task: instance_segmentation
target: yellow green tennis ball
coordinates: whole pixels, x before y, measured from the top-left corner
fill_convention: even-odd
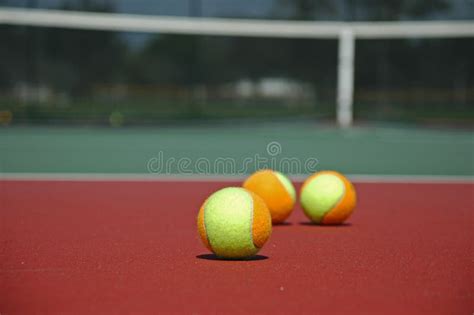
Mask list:
[[[320,224],[339,224],[345,221],[351,214],[356,205],[356,193],[354,188],[350,181],[340,173],[333,171],[322,171],[314,174],[305,181],[301,189],[300,196],[300,201],[306,215],[311,221]]]
[[[264,201],[255,194],[243,188],[237,187],[229,187],[220,190],[212,194],[204,203],[200,209],[197,220],[197,225],[199,234],[204,245],[211,251],[221,258],[238,259],[250,257],[254,255],[260,250],[271,235],[271,218],[270,213]]]
[[[272,219],[272,222],[277,224],[285,221],[293,211],[296,199],[296,193],[293,185],[287,177],[281,173],[273,170],[265,169],[267,170],[261,170],[254,173],[245,180],[243,187],[259,195],[266,203],[270,211]]]

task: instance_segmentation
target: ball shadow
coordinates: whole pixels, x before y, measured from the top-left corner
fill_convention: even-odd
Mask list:
[[[336,228],[340,228],[349,227],[353,225],[350,223],[346,223],[346,222],[339,224],[323,224],[325,225],[317,224],[312,222],[304,221],[305,222],[300,222],[299,225],[309,226],[320,227]]]
[[[289,226],[293,225],[292,223],[288,222],[283,222],[281,223],[275,223],[271,225],[274,227],[285,226]]]
[[[268,259],[268,257],[263,255],[256,255],[248,258],[238,259],[221,258],[214,254],[200,254],[202,255],[197,255],[196,258],[201,259],[207,260],[226,261],[255,261],[264,260]]]

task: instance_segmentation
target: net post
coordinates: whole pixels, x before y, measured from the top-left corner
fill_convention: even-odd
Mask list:
[[[347,27],[342,29],[339,35],[338,58],[338,76],[337,99],[337,122],[340,127],[344,128],[351,127],[353,120],[353,100],[354,78],[354,64],[355,42],[354,32],[351,28]]]

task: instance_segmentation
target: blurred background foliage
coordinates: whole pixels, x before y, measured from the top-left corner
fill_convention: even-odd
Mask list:
[[[224,119],[314,119],[334,121],[337,77],[337,40],[252,38],[129,33],[41,28],[1,25],[0,33],[3,43],[0,47],[0,117],[4,123],[23,124],[109,124],[113,126],[153,124],[157,122]],[[471,125],[474,118],[474,38],[461,39],[356,40],[354,111],[356,122],[382,121],[438,123],[453,125]],[[243,18],[306,20],[377,21],[474,19],[474,2],[438,0],[430,1],[319,0],[223,1],[211,0],[171,1],[30,0],[26,1],[0,0],[0,6],[143,14]]]

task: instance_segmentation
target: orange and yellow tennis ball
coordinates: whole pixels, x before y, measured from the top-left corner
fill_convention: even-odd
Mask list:
[[[289,179],[286,176],[279,172],[267,169],[258,171],[253,174],[244,181],[243,187],[259,195],[266,203],[270,211],[273,223],[276,224],[284,222],[292,212],[296,201],[296,193],[293,185]]]
[[[354,188],[350,181],[340,173],[333,171],[322,171],[314,174],[305,181],[301,189],[300,196],[300,201],[306,215],[313,222],[319,224],[340,224],[346,220],[351,214],[356,205],[356,193]]]
[[[229,187],[220,190],[212,194],[204,203],[200,209],[197,220],[197,225],[201,240],[205,246],[219,257],[230,259],[241,259],[248,258],[256,254],[263,246],[270,237],[272,228],[270,213],[264,201],[255,194],[243,188],[237,187]]]

